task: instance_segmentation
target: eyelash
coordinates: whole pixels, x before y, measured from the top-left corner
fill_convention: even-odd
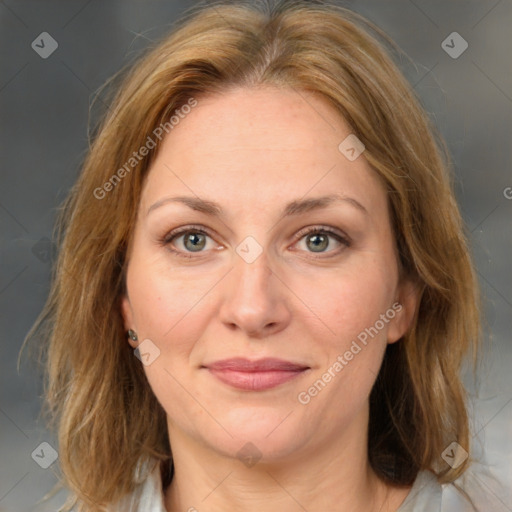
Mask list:
[[[177,250],[171,247],[171,242],[175,239],[184,234],[191,233],[198,233],[203,234],[213,239],[212,235],[208,230],[201,226],[195,225],[191,225],[175,229],[168,233],[163,237],[159,239],[160,244],[168,248],[173,253],[180,257],[191,259],[197,257],[192,253],[188,253]],[[351,243],[348,238],[326,226],[316,226],[311,228],[304,228],[297,233],[294,244],[298,242],[307,235],[318,234],[327,234],[346,247],[350,247]],[[331,252],[328,253],[330,256],[312,256],[313,259],[332,257]],[[335,254],[340,253],[338,249],[335,253]]]

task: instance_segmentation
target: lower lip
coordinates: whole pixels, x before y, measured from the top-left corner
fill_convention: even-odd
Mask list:
[[[229,370],[223,370],[209,369],[210,373],[224,383],[236,388],[245,390],[260,391],[273,388],[291,380],[302,374],[308,370],[286,371],[277,370],[273,371],[249,372]]]

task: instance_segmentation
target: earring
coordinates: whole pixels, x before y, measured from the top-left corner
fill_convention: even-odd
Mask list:
[[[127,334],[130,339],[134,341],[137,341],[138,339],[138,337],[134,330],[129,329]]]

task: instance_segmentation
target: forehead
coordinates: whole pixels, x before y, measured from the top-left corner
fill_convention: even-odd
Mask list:
[[[261,87],[232,89],[224,93],[199,97],[198,103],[169,133],[160,144],[157,157],[151,165],[140,206],[145,207],[166,193],[193,194],[203,198],[224,202],[233,201],[253,208],[264,199],[281,203],[301,197],[337,193],[354,196],[364,204],[378,210],[384,208],[386,203],[385,190],[377,175],[362,156],[351,162],[340,152],[338,145],[351,134],[351,129],[326,99],[306,91]]]

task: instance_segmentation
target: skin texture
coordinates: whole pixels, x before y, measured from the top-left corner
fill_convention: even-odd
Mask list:
[[[149,338],[161,353],[145,370],[150,386],[166,412],[175,466],[175,478],[165,493],[166,510],[230,511],[301,510],[375,511],[396,510],[410,489],[387,488],[370,469],[367,456],[368,397],[377,375],[387,343],[397,342],[410,326],[418,298],[410,282],[399,280],[398,263],[385,188],[362,155],[350,162],[337,147],[352,131],[325,99],[302,91],[264,87],[229,90],[222,94],[198,98],[198,104],[164,139],[144,185],[127,268],[127,294],[121,302],[126,329],[136,330],[139,341],[127,341],[134,347]],[[292,380],[266,391],[238,390],[220,381],[202,366],[229,357],[261,358],[275,357],[303,364],[311,368]],[[397,301],[403,308],[345,365],[307,405],[298,401],[299,392],[307,391],[350,347],[359,334],[378,320]],[[284,206],[294,200],[314,198],[335,193],[355,199],[365,207],[367,214],[346,201],[281,219]],[[171,201],[147,211],[157,201],[174,196],[189,196],[219,203],[224,212],[218,218]],[[198,253],[182,234],[167,243],[160,241],[173,229],[197,224],[209,231]],[[300,234],[304,227],[330,227],[349,240],[348,246],[332,237],[315,253],[314,235]],[[250,235],[264,251],[250,264],[237,253],[237,247]],[[245,465],[236,454],[247,442],[258,461],[255,465]],[[189,259],[170,252],[171,248],[193,257]]]

